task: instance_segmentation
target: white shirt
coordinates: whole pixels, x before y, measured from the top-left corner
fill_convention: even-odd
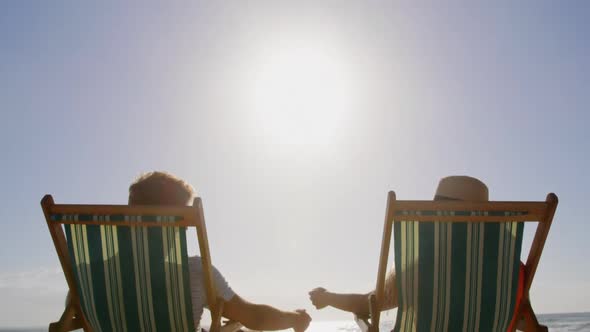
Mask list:
[[[206,289],[204,283],[202,264],[201,258],[198,256],[188,257],[188,260],[191,292],[193,315],[193,319],[198,332],[199,331],[200,325],[200,321],[204,308],[209,306],[207,304]],[[212,265],[212,277],[217,291],[217,295],[227,301],[231,300],[235,294],[221,273]]]

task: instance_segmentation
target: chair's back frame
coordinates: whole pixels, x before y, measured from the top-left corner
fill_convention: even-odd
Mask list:
[[[212,267],[205,220],[201,198],[194,198],[192,206],[181,207],[175,206],[121,205],[97,205],[55,204],[51,195],[45,195],[41,202],[46,221],[67,282],[71,297],[67,304],[61,320],[64,324],[63,329],[68,330],[82,327],[85,331],[92,331],[91,327],[83,313],[81,307],[66,239],[62,224],[78,224],[129,227],[196,227],[198,241],[203,268],[207,299],[211,313],[212,324],[211,332],[219,331],[221,314],[223,303],[217,299],[215,287],[212,276]],[[120,222],[100,221],[51,221],[51,214],[100,214],[109,215],[116,214],[140,216],[149,215],[168,215],[181,216],[183,220],[163,223],[159,222],[131,221]],[[70,319],[76,315],[76,320]]]
[[[533,202],[505,202],[499,201],[481,202],[459,201],[432,201],[396,200],[396,193],[391,190],[388,194],[382,241],[375,295],[369,298],[371,320],[369,331],[378,331],[381,308],[383,307],[384,287],[393,227],[395,220],[396,212],[412,210],[418,211],[426,210],[460,211],[464,210],[488,212],[495,211],[525,211],[527,212],[516,216],[435,216],[426,216],[418,215],[404,216],[403,220],[438,222],[464,222],[468,223],[487,222],[538,222],[538,224],[525,266],[526,275],[523,299],[523,305],[529,305],[529,292],[555,212],[558,202],[557,196],[553,193],[548,194],[545,201]]]

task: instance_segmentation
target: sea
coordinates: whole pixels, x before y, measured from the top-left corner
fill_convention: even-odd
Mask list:
[[[582,332],[586,331],[590,332],[590,313],[561,313],[559,314],[544,314],[538,315],[540,322],[548,327],[549,331],[558,332],[567,332],[571,331]],[[307,331],[310,332],[360,332],[360,330],[354,321],[319,321],[317,322],[312,322]],[[43,332],[48,331],[46,327],[33,327],[29,328],[0,328],[0,332]],[[388,320],[381,325],[380,331],[391,331],[394,321]]]

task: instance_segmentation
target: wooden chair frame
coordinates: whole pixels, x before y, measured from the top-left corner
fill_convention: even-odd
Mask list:
[[[70,296],[67,300],[65,309],[59,321],[49,324],[49,331],[69,331],[82,328],[86,332],[93,331],[81,308],[80,301],[70,257],[62,224],[109,225],[123,227],[195,227],[202,260],[207,299],[211,313],[212,324],[210,330],[212,332],[220,332],[220,323],[223,307],[223,300],[216,297],[216,291],[212,276],[212,266],[202,203],[201,198],[195,198],[192,206],[183,207],[171,206],[121,205],[67,205],[55,204],[51,195],[45,195],[41,201],[41,204],[52,239],[69,288]],[[142,222],[132,221],[128,222],[90,221],[51,221],[51,214],[102,214],[106,215],[117,214],[141,216],[146,215],[167,215],[182,216],[183,220],[175,222],[160,223],[156,222]]]
[[[454,201],[424,201],[396,200],[396,193],[391,190],[388,194],[377,280],[374,294],[369,297],[369,302],[371,321],[368,325],[370,332],[378,332],[379,328],[380,315],[384,297],[384,286],[393,226],[397,211],[417,210],[478,211],[528,211],[524,214],[516,216],[441,216],[436,217],[415,215],[410,216],[412,221],[448,222],[465,222],[469,223],[482,222],[538,222],[534,237],[524,269],[525,273],[524,292],[520,306],[516,311],[520,321],[524,321],[524,326],[518,325],[525,331],[547,331],[546,327],[539,324],[530,302],[529,292],[553,219],[558,202],[558,197],[553,193],[548,194],[545,201],[535,202],[502,202],[498,201],[482,202]]]

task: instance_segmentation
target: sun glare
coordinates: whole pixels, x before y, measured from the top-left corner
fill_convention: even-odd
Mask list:
[[[250,95],[256,130],[271,142],[283,145],[331,145],[340,137],[349,118],[353,97],[350,70],[342,61],[343,55],[325,48],[311,47],[290,47],[266,53],[254,70],[253,78],[250,82]]]

